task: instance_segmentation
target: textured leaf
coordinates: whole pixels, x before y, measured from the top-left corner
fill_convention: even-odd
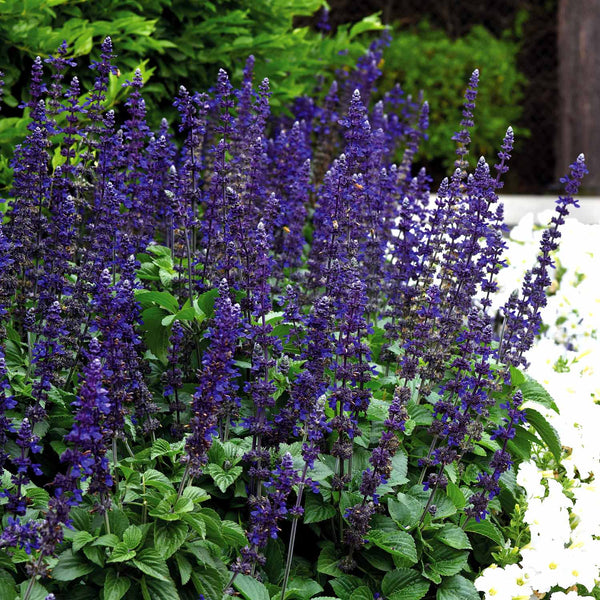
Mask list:
[[[492,523],[488,520],[485,520],[478,523],[473,520],[469,520],[464,528],[464,531],[478,534],[488,538],[500,546],[504,546],[505,541],[502,532]]]
[[[156,579],[152,577],[142,577],[142,591],[144,595],[144,600],[180,600],[180,597],[177,591],[177,588],[172,580],[165,581]]]
[[[349,600],[373,600],[373,594],[369,587],[365,586],[361,586],[356,589],[352,593]]]
[[[242,473],[242,467],[238,466],[234,466],[226,471],[221,466],[214,464],[208,464],[205,470],[213,479],[218,488],[224,493],[235,481]]]
[[[329,503],[325,503],[320,495],[321,494],[307,493],[305,503],[303,520],[305,524],[320,522],[336,516],[336,508]]]
[[[162,291],[153,291],[142,289],[135,290],[135,299],[145,308],[152,305],[154,303],[166,309],[173,314],[179,312],[179,304],[176,298],[168,292]]]
[[[151,450],[151,459],[155,459],[157,457],[167,455],[173,451],[171,446],[167,440],[161,439],[157,439],[152,443]]]
[[[526,380],[518,386],[522,393],[524,402],[531,401],[535,402],[553,410],[557,413],[559,413],[558,406],[548,391],[538,382],[525,373]]]
[[[560,462],[562,454],[562,449],[559,435],[555,429],[541,413],[531,408],[525,408],[527,422],[534,428],[553,455],[557,462]]]
[[[227,582],[223,580],[219,571],[213,567],[206,566],[202,568],[195,568],[191,574],[191,578],[198,593],[203,595],[207,600],[213,598],[217,599],[221,598],[224,586]]]
[[[165,582],[169,582],[171,581],[168,567],[165,561],[156,549],[147,548],[140,551],[132,561],[137,568],[145,574]]]
[[[337,567],[341,557],[337,555],[335,547],[332,543],[328,543],[322,550],[317,561],[317,571],[334,577],[342,576],[343,572]]]
[[[29,600],[45,600],[45,599],[49,593],[44,586],[42,586],[37,580],[30,591]],[[23,598],[28,587],[29,581],[30,580],[26,580],[21,583],[19,587],[20,593],[21,598]]]
[[[189,560],[181,553],[175,554],[175,559],[177,564],[182,585],[186,585],[190,579],[193,568]]]
[[[469,552],[464,550],[457,550],[441,544],[433,543],[429,556],[432,570],[443,576],[449,576],[457,574],[466,567],[469,555]]]
[[[119,542],[114,548],[107,562],[112,563],[128,561],[129,560],[136,556],[135,550],[129,548],[124,542]]]
[[[14,600],[17,595],[17,589],[15,581],[9,573],[2,569],[0,569],[0,597],[4,600]]]
[[[455,575],[444,579],[437,590],[437,600],[479,600],[480,598],[479,593],[471,581],[460,575]]]
[[[142,532],[140,528],[135,525],[131,525],[123,532],[123,541],[128,548],[132,549],[136,548],[141,541],[142,537]]]
[[[378,530],[373,530],[368,535],[370,541],[385,551],[395,556],[405,558],[413,563],[417,562],[417,555],[415,543],[413,537],[409,534],[403,531],[389,532],[382,532]]]
[[[94,540],[96,538],[92,534],[86,531],[78,531],[72,539],[72,548],[74,552],[77,552],[87,544]]]
[[[466,533],[459,527],[450,523],[446,523],[442,528],[436,532],[435,537],[437,540],[452,548],[459,549],[471,549],[472,547]]]
[[[177,551],[186,540],[188,533],[188,527],[185,523],[179,522],[164,522],[156,521],[154,527],[154,546],[163,558],[167,559]]]
[[[270,596],[266,587],[261,583],[252,577],[245,575],[238,575],[234,582],[234,586],[242,595],[247,600],[270,600]]]
[[[399,524],[406,527],[413,527],[419,520],[423,507],[422,503],[417,499],[407,494],[399,493],[397,501],[391,497],[388,501],[388,510],[392,518]]]
[[[407,568],[400,568],[385,574],[383,578],[382,583],[382,591],[385,596],[391,600],[418,600],[426,594],[431,584],[425,579],[415,570]]]
[[[354,590],[361,586],[364,581],[358,577],[350,575],[343,575],[334,579],[329,582],[334,591],[341,600],[350,600],[350,597]]]
[[[103,593],[104,591],[104,596],[103,600],[121,600],[128,590],[132,582],[126,576],[118,576],[114,570],[110,569],[107,572],[104,582]]]
[[[52,578],[58,581],[71,581],[88,574],[95,570],[96,566],[87,561],[79,554],[74,554],[72,550],[68,549],[58,556],[58,561],[52,570]]]
[[[247,544],[248,542],[243,529],[239,524],[232,521],[226,520],[222,522],[222,533],[223,537],[229,546],[239,548]]]

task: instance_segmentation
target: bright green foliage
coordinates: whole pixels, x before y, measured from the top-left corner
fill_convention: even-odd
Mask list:
[[[452,40],[442,31],[431,27],[426,21],[411,30],[396,30],[390,47],[385,52],[384,82],[379,85],[380,89],[387,89],[396,82],[400,83],[405,92],[415,97],[423,90],[430,107],[431,123],[428,140],[424,142],[421,151],[428,161],[439,161],[446,169],[452,165],[455,157],[453,137],[460,115],[464,83],[476,67],[480,70],[481,75],[470,154],[472,162],[482,155],[492,155],[500,145],[508,124],[513,125],[517,139],[528,132],[514,126],[521,115],[520,102],[526,80],[518,70],[516,61],[519,44],[508,32],[500,40],[482,26],[474,26],[466,36]]]

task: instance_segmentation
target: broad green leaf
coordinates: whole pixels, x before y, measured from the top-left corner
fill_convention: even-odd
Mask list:
[[[121,509],[113,508],[108,512],[108,518],[110,526],[110,532],[118,536],[122,536],[124,532],[129,525],[129,520],[125,514]]]
[[[72,547],[74,552],[77,552],[87,544],[94,540],[96,538],[92,534],[86,531],[78,531],[72,539]]]
[[[456,508],[460,510],[466,506],[466,498],[461,490],[456,484],[449,481],[446,488],[446,494],[454,504]]]
[[[171,494],[176,492],[173,485],[168,478],[162,473],[154,469],[147,469],[143,474],[143,485],[153,487],[164,494]]]
[[[522,393],[524,402],[532,401],[542,405],[553,410],[557,413],[559,413],[559,409],[554,400],[547,390],[538,382],[525,373],[526,380],[518,386]]]
[[[58,561],[52,570],[52,577],[57,581],[71,581],[88,574],[95,570],[95,565],[87,561],[80,554],[74,554],[72,550],[68,549],[58,556]]]
[[[464,531],[479,534],[493,541],[499,546],[504,546],[505,541],[502,532],[492,523],[488,520],[484,520],[478,523],[474,520],[470,519],[464,528]]]
[[[119,543],[119,539],[117,535],[110,533],[112,534],[106,534],[97,538],[92,544],[94,546],[98,546],[109,547],[113,548]]]
[[[247,600],[270,600],[270,596],[266,587],[261,583],[252,577],[245,575],[238,575],[234,582],[234,586],[242,595]]]
[[[149,350],[165,365],[167,361],[167,349],[169,341],[169,329],[162,325],[162,319],[170,313],[163,308],[156,306],[152,306],[142,311],[141,318],[143,322],[140,328],[144,333],[144,339]]]
[[[433,495],[432,502],[436,507],[435,519],[441,519],[455,514],[457,510],[453,502],[447,497],[445,492],[438,490]],[[423,489],[422,485],[414,485],[409,490],[409,494],[422,502],[423,508],[430,496],[430,492]]]
[[[437,600],[479,600],[480,598],[479,593],[471,581],[460,575],[455,575],[444,579],[437,590]]]
[[[365,586],[360,586],[353,591],[350,597],[350,600],[373,600],[373,594],[369,587]]]
[[[309,493],[306,496],[303,520],[305,524],[320,522],[326,520],[335,516],[337,511],[332,504],[324,502],[320,494]]]
[[[221,466],[214,464],[208,464],[205,470],[213,479],[218,488],[224,493],[235,481],[242,473],[242,467],[238,466],[234,466],[227,470],[224,470]]]
[[[246,536],[242,527],[238,523],[227,520],[222,521],[222,533],[223,537],[229,546],[236,548],[240,548],[248,543]]]
[[[167,581],[156,579],[152,577],[143,577],[141,582],[142,592],[145,600],[180,600],[180,597],[177,591],[177,588],[172,580],[167,580]]]
[[[527,422],[534,428],[553,455],[557,462],[561,462],[562,450],[559,435],[555,429],[541,413],[531,408],[526,408],[525,410]]]
[[[188,533],[188,528],[186,524],[181,522],[164,522],[156,521],[154,527],[154,546],[165,560],[171,557],[181,546],[186,540]]]
[[[175,553],[175,559],[177,564],[182,585],[186,585],[190,579],[193,567],[189,560],[181,553]]]
[[[412,569],[406,568],[400,568],[385,574],[381,583],[383,595],[391,600],[418,600],[424,596],[428,592],[430,585],[429,581],[423,578],[421,574]]]
[[[344,573],[338,567],[341,556],[338,556],[333,543],[328,542],[322,550],[317,561],[317,571],[334,577],[339,577]]]
[[[142,532],[140,528],[135,525],[131,525],[123,532],[123,542],[129,549],[133,549],[137,547],[140,542],[142,538]]]
[[[201,515],[196,513],[191,512],[189,513],[185,513],[181,515],[181,520],[189,525],[195,532],[199,534],[202,539],[206,538],[207,529],[206,522],[205,518]]]
[[[422,503],[417,499],[407,494],[402,493],[398,493],[397,500],[392,498],[388,499],[388,510],[392,518],[399,524],[405,527],[412,527],[418,523],[423,509]]]
[[[165,582],[171,582],[168,566],[158,551],[150,548],[145,548],[138,553],[132,560],[133,564],[141,571],[145,574]]]
[[[106,574],[103,590],[104,596],[103,600],[121,600],[129,589],[131,582],[126,576],[120,576],[113,569],[109,569]]]
[[[10,574],[1,568],[0,573],[0,597],[4,600],[14,600],[17,595],[17,589],[16,584],[14,580]]]
[[[163,439],[156,439],[152,444],[150,458],[154,459],[160,456],[168,455],[173,452],[171,446],[169,442]]]
[[[152,306],[153,303],[158,305],[166,309],[173,314],[177,313],[179,310],[179,303],[176,298],[167,292],[144,290],[146,289],[135,290],[135,299],[145,308]]]
[[[45,600],[45,599],[49,593],[44,586],[43,586],[37,581],[35,581],[31,590],[30,591],[29,600]],[[29,584],[29,580],[27,579],[19,585],[20,597],[22,598],[24,597]]]
[[[123,542],[119,542],[114,548],[107,562],[112,563],[120,562],[124,562],[129,560],[136,556],[135,550],[131,549]]]
[[[457,574],[466,567],[469,555],[469,552],[464,550],[456,550],[447,546],[433,542],[431,545],[432,549],[428,552],[429,562],[433,571],[443,576],[449,576]]]
[[[435,537],[437,540],[452,548],[459,549],[471,549],[472,547],[467,535],[460,527],[450,523],[446,523],[442,528],[436,532]]]
[[[373,543],[385,551],[392,555],[404,558],[414,563],[417,562],[417,555],[415,543],[413,537],[409,534],[403,531],[389,532],[382,532],[379,530],[372,530],[368,535],[369,541]]]
[[[228,582],[224,580],[219,571],[213,567],[205,566],[202,568],[194,568],[191,574],[191,579],[198,594],[203,594],[206,599],[213,598],[217,599],[221,598],[224,586]],[[239,576],[235,578],[237,580]]]
[[[329,583],[334,590],[334,591],[341,600],[350,600],[350,597],[354,590],[361,586],[363,583],[362,579],[358,577],[350,575],[343,575],[341,576],[329,581]]]

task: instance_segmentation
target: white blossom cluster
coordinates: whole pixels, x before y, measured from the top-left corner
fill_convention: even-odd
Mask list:
[[[600,225],[584,225],[570,218],[564,226],[560,249],[555,257],[557,268],[548,303],[543,313],[544,332],[527,357],[530,363],[528,373],[548,390],[559,408],[559,414],[538,404],[533,407],[543,413],[558,432],[563,448],[562,470],[543,471],[540,458],[521,465],[516,479],[526,495],[525,521],[531,534],[531,542],[520,550],[520,563],[500,567],[492,564],[474,583],[488,600],[533,600],[541,598],[552,600],[591,598],[594,589],[600,590],[600,403],[600,286],[597,281],[600,271]],[[519,286],[526,268],[530,268],[542,231],[534,229],[533,215],[529,214],[511,231],[508,254],[509,266],[501,275],[501,286],[506,295]]]

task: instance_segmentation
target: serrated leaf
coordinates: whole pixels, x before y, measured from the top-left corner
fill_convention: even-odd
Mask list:
[[[154,546],[163,558],[167,559],[173,555],[184,543],[188,534],[188,526],[182,522],[162,522],[156,521],[154,528]]]
[[[561,462],[562,453],[562,449],[559,436],[556,430],[541,413],[531,408],[526,408],[525,410],[527,422],[534,428],[553,455],[557,462]]]
[[[92,544],[94,546],[98,546],[109,547],[114,548],[120,541],[117,535],[110,533],[112,534],[106,534],[97,538]]]
[[[417,562],[417,555],[415,543],[413,537],[409,534],[403,531],[389,532],[382,532],[379,530],[373,530],[368,535],[369,541],[373,543],[383,550],[394,556],[402,557],[412,562]]]
[[[108,513],[108,518],[110,526],[110,531],[114,534],[118,536],[122,536],[124,531],[126,530],[129,525],[129,520],[125,514],[121,509],[113,508]]]
[[[211,497],[204,489],[194,486],[187,486],[182,493],[182,497],[189,498],[192,502],[197,503],[202,502],[211,498]]]
[[[222,533],[223,537],[229,546],[239,548],[247,544],[248,542],[243,529],[239,524],[225,519],[222,523]]]
[[[362,585],[363,580],[358,577],[350,575],[343,575],[341,576],[329,581],[329,583],[334,590],[334,591],[341,600],[350,600],[350,597],[353,591]]]
[[[499,546],[503,547],[505,542],[502,532],[493,524],[489,520],[485,520],[478,523],[471,518],[463,528],[464,531],[479,534],[493,541]]]
[[[15,581],[9,573],[3,570],[0,570],[0,597],[4,600],[14,600],[17,595],[17,589]]]
[[[96,538],[92,534],[86,531],[78,531],[72,539],[72,547],[74,552],[77,552],[87,544],[94,540]]]
[[[538,382],[525,373],[526,380],[518,386],[522,393],[524,402],[531,401],[535,402],[553,410],[557,413],[559,413],[559,409],[550,393]]]
[[[360,586],[352,592],[351,597],[350,595],[350,600],[373,600],[373,594],[369,587],[365,586]]]
[[[450,523],[446,523],[441,529],[436,532],[435,539],[452,548],[462,550],[467,549],[471,549],[472,547],[466,533],[459,527]]]
[[[145,574],[165,582],[171,582],[168,566],[160,554],[156,550],[149,548],[145,548],[138,553],[132,560],[133,564],[141,571]]]
[[[142,531],[135,525],[131,525],[123,532],[123,542],[129,549],[133,549],[137,547],[140,542],[142,538]]]
[[[45,587],[41,585],[38,581],[35,581],[30,591],[29,600],[45,600],[45,599],[49,593]],[[28,588],[30,581],[27,579],[19,585],[20,594],[21,598],[25,597],[25,594]]]
[[[334,577],[341,576],[343,573],[338,565],[341,557],[337,553],[335,547],[332,543],[328,543],[322,550],[317,561],[317,571]]]
[[[382,591],[385,596],[391,600],[418,600],[427,594],[430,584],[427,580],[422,577],[420,573],[412,569],[406,568],[400,568],[387,573],[383,578],[382,583]]]
[[[219,571],[213,567],[209,566],[205,566],[202,568],[195,568],[191,574],[191,579],[198,593],[203,594],[206,599],[213,598],[217,599],[222,597],[223,588],[226,582],[224,582]]]
[[[171,444],[170,446],[169,442],[163,439],[157,439],[152,443],[150,456],[152,460],[153,459],[158,458],[157,457],[170,454],[172,451]]]
[[[466,567],[469,555],[467,551],[454,549],[444,545],[433,543],[432,548],[429,554],[431,568],[437,573],[443,576],[449,576],[457,574]]]
[[[185,586],[190,579],[193,568],[192,565],[188,559],[180,553],[175,553],[175,559],[177,564],[182,585]]]
[[[214,464],[208,464],[205,470],[213,479],[218,488],[224,493],[235,481],[242,473],[242,467],[238,466],[234,466],[227,470],[224,470],[221,466]]]
[[[397,496],[397,500],[392,498],[388,499],[388,510],[392,518],[399,524],[406,527],[411,527],[417,524],[423,509],[422,503],[417,499],[407,494],[399,493]]]
[[[181,515],[181,520],[189,525],[195,532],[199,534],[202,539],[206,538],[207,529],[206,522],[202,515],[195,513],[191,512],[189,513],[185,513]]]
[[[437,590],[437,600],[479,600],[480,598],[479,593],[471,581],[460,575],[455,575],[444,579]]]
[[[114,570],[110,569],[107,572],[104,582],[103,592],[104,596],[103,600],[121,600],[128,590],[131,584],[130,580],[126,577],[118,576]]]
[[[305,524],[320,522],[326,520],[335,516],[337,511],[330,503],[325,503],[322,499],[321,495],[308,492],[306,496],[303,519]]]
[[[467,503],[465,496],[458,486],[450,481],[449,481],[446,488],[446,495],[448,496],[455,506],[459,510],[465,507]]]
[[[180,597],[177,591],[177,588],[172,580],[167,580],[167,581],[156,579],[152,577],[142,577],[142,591],[147,593],[147,597],[144,593],[144,600],[171,600],[180,600]]]
[[[110,563],[123,562],[131,559],[136,556],[135,550],[129,549],[127,545],[123,542],[119,542],[114,548],[107,562]]]
[[[143,482],[145,486],[149,486],[159,490],[162,494],[171,494],[176,492],[172,484],[166,475],[154,469],[147,469],[143,474]]]
[[[134,291],[136,300],[144,307],[152,306],[153,303],[168,310],[170,313],[174,314],[179,311],[179,304],[176,298],[168,292],[162,291],[154,291],[142,289],[139,289]]]
[[[58,555],[58,561],[52,570],[52,577],[57,581],[71,581],[88,574],[95,570],[95,565],[85,560],[81,555],[75,554],[69,549]]]
[[[233,584],[236,590],[238,590],[246,600],[270,600],[269,592],[265,586],[259,581],[248,575],[237,575]]]

